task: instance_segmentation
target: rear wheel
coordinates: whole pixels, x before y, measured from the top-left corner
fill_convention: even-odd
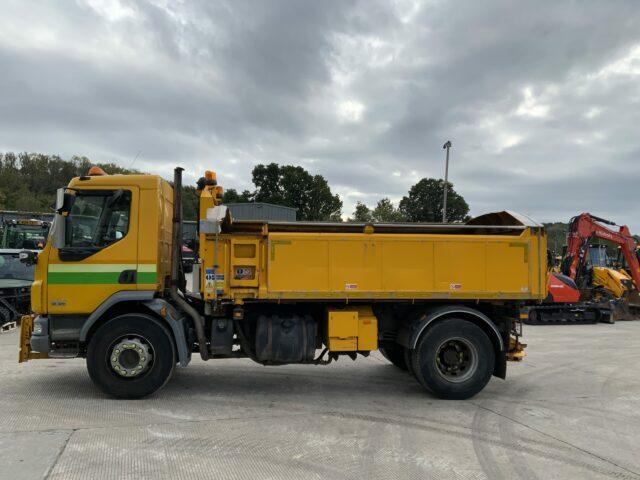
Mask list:
[[[101,326],[93,335],[87,349],[87,369],[92,380],[103,392],[119,398],[142,398],[159,390],[169,379],[173,371],[176,361],[175,351],[172,337],[168,330],[153,317],[135,313],[116,317]]]
[[[403,370],[407,370],[408,368],[406,362],[405,363],[404,347],[396,343],[387,343],[379,348],[380,353],[390,362],[395,366]]]
[[[460,319],[447,319],[428,329],[420,338],[412,355],[412,364],[414,375],[422,385],[437,396],[446,399],[464,399],[472,397],[483,389],[490,379],[494,369],[495,360],[493,347],[489,338],[476,324]]]

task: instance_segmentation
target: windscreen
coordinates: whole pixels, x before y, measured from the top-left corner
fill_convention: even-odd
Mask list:
[[[597,267],[605,267],[607,268],[611,266],[611,262],[607,254],[606,246],[601,245],[594,246],[590,246],[589,251],[589,265]]]

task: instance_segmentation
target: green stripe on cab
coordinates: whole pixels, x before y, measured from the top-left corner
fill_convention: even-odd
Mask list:
[[[153,284],[157,283],[157,275],[155,271],[153,272],[144,272],[138,271],[137,276],[137,283],[140,284]]]
[[[76,273],[49,272],[48,279],[49,284],[117,284],[121,272],[80,272]]]
[[[48,283],[54,285],[103,284],[118,284],[121,273],[126,270],[137,270],[136,280],[136,284],[152,284],[157,283],[156,264],[138,264],[136,269],[136,264],[51,264],[48,270]]]

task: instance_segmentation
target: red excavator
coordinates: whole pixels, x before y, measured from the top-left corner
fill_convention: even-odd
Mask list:
[[[637,244],[627,226],[618,226],[612,221],[584,213],[571,219],[567,236],[567,246],[561,265],[561,273],[551,271],[548,276],[548,296],[542,304],[526,309],[521,316],[530,324],[589,323],[605,322],[612,323],[618,319],[633,319],[640,308],[640,298],[638,294],[640,283],[640,264],[638,259]],[[595,245],[591,243],[595,238],[618,246],[620,260],[624,261],[624,268],[614,268],[603,259],[603,245]],[[618,227],[617,231],[605,225]]]

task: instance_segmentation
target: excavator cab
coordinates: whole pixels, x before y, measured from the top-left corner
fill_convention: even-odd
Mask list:
[[[609,256],[607,250],[607,246],[603,244],[590,244],[589,246],[588,261],[587,259],[588,264],[592,267],[596,267],[611,268],[613,264],[612,260]]]
[[[613,259],[608,254],[606,245],[600,244],[591,244],[588,251],[587,268],[589,272],[592,292],[592,296],[595,301],[607,301],[619,299],[630,292],[633,288],[633,281],[626,271],[622,268],[615,268]]]

